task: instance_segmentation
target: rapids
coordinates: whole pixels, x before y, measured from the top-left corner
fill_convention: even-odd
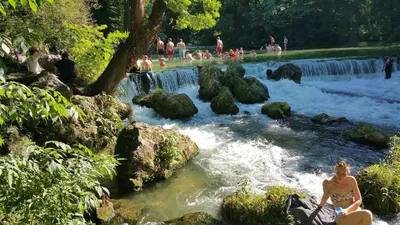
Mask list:
[[[348,160],[352,166],[352,175],[361,168],[377,162],[384,156],[385,152],[377,152],[370,148],[356,144],[324,128],[311,124],[309,118],[324,112],[332,116],[339,117],[343,116],[354,122],[368,122],[396,133],[400,127],[400,72],[395,71],[391,80],[383,80],[384,74],[380,72],[384,62],[380,59],[348,60],[332,59],[328,60],[304,60],[292,61],[303,70],[302,85],[286,80],[275,82],[266,80],[265,70],[278,68],[283,63],[275,62],[243,65],[246,70],[246,76],[258,77],[268,87],[271,97],[268,101],[287,101],[292,108],[292,118],[282,121],[273,120],[261,114],[261,104],[246,105],[238,103],[240,110],[239,114],[234,116],[220,116],[213,113],[208,103],[198,100],[197,68],[164,71],[151,77],[151,90],[161,86],[167,92],[187,93],[200,110],[194,117],[186,121],[172,120],[160,118],[152,109],[133,105],[135,120],[174,129],[192,138],[199,145],[200,153],[184,167],[180,169],[169,179],[128,197],[133,205],[144,208],[141,224],[151,224],[181,216],[186,213],[202,211],[217,215],[219,206],[224,196],[235,191],[246,180],[253,191],[261,193],[271,185],[284,185],[296,188],[319,197],[322,193],[322,181],[333,175],[333,168],[336,162],[343,159]],[[121,88],[124,94],[119,96],[121,100],[130,103],[133,96],[142,93],[141,81],[133,77],[122,82]],[[381,220],[375,216],[374,225],[400,224],[400,218],[390,221]]]

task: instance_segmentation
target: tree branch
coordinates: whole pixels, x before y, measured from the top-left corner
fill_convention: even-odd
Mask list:
[[[130,14],[131,30],[138,26],[138,25],[142,24],[145,19],[145,0],[130,0]]]
[[[162,18],[167,8],[167,4],[166,4],[165,0],[155,0],[155,2],[153,4],[152,11],[149,18],[149,27],[153,27],[155,29],[159,29],[162,22]]]

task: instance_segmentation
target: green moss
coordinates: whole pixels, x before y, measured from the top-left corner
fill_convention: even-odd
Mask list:
[[[281,186],[273,186],[267,190],[264,196],[252,193],[242,188],[242,189],[224,198],[221,208],[221,215],[225,221],[232,225],[241,225],[245,224],[260,225],[294,225],[296,224],[293,218],[285,213],[285,203],[288,196],[295,193],[299,194],[302,197],[306,197],[306,195],[298,192],[294,189]]]
[[[275,119],[283,119],[291,113],[291,108],[287,102],[272,102],[264,105],[263,106],[261,112],[262,110],[262,114],[265,114],[269,116],[270,118]]]
[[[107,201],[105,204],[104,203],[103,205],[101,200],[99,200],[97,205],[96,208],[96,214],[98,219],[102,221],[110,221],[115,215],[115,214],[112,202]]]
[[[359,124],[353,132],[351,139],[356,142],[362,144],[378,147],[382,147],[383,148],[388,147],[389,140],[389,136],[384,132],[378,129],[366,124]]]
[[[169,225],[220,225],[223,223],[214,218],[210,215],[206,213],[200,212],[195,212],[197,213],[193,213],[187,214],[183,216],[182,217],[167,221],[165,223]]]
[[[363,203],[366,208],[371,210],[373,213],[383,217],[392,217],[400,212],[400,166],[399,162],[400,150],[400,138],[396,136],[392,138],[390,145],[391,154],[387,156],[386,160],[378,164],[367,167],[358,173],[356,177],[363,199]]]
[[[110,221],[102,224],[107,225],[120,225],[124,223],[128,223],[130,225],[136,225],[140,218],[142,213],[140,208],[135,205],[132,205],[130,201],[122,199],[117,199],[119,200],[110,200],[113,202],[114,206],[115,214],[116,214],[114,218]]]

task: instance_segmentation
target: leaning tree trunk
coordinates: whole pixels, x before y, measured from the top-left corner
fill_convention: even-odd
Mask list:
[[[125,42],[115,54],[102,74],[94,83],[90,84],[88,90],[90,94],[95,95],[104,92],[113,96],[118,89],[118,87],[120,82],[126,77],[126,73],[132,68],[135,63],[142,55],[146,53],[148,48],[154,40],[156,35],[161,29],[162,19],[167,7],[164,0],[156,0],[153,4],[152,11],[148,19],[146,17],[144,8],[145,6],[145,0],[130,0],[131,5],[130,14],[130,21],[131,27],[129,36]]]

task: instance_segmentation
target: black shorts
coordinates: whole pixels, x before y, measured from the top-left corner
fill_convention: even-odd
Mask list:
[[[164,55],[164,50],[162,49],[158,49],[157,52],[158,55]]]
[[[386,79],[390,79],[392,74],[392,70],[385,70],[386,75],[385,78]]]

